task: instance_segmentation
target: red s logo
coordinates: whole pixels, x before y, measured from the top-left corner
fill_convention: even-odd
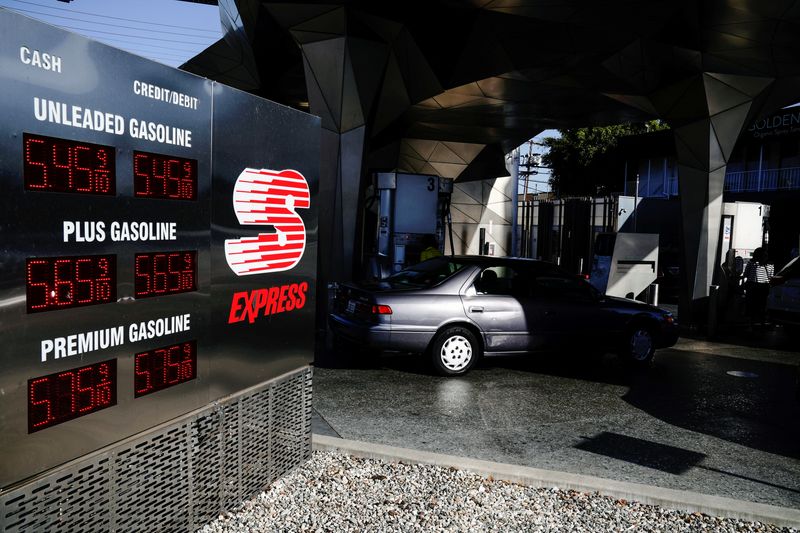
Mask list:
[[[305,227],[302,218],[297,214],[296,209],[310,207],[310,189],[304,176],[295,170],[272,171],[247,168],[239,176],[234,186],[233,205],[240,225],[265,225],[275,227],[275,232],[225,241],[225,255],[231,270],[239,276],[286,271],[297,265],[304,252],[306,241]]]

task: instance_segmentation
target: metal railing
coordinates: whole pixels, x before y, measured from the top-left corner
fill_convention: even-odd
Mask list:
[[[744,171],[730,171],[725,174],[724,192],[755,192],[762,191],[795,190],[800,189],[800,167],[787,167],[787,168]],[[666,188],[664,196],[678,196],[678,175],[673,175],[666,178]]]
[[[781,190],[800,189],[800,167],[789,167],[778,169],[768,169],[733,172],[727,172],[725,179],[725,191],[736,192],[769,191]]]

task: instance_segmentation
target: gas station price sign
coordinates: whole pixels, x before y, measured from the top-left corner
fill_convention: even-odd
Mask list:
[[[133,437],[159,431],[164,424],[211,407],[217,402],[308,366],[313,352],[314,295],[317,219],[313,198],[318,187],[320,119],[200,77],[159,64],[0,8],[0,86],[3,96],[0,101],[0,259],[3,270],[0,297],[0,389],[3,393],[0,421],[0,504],[5,491]],[[262,269],[245,275],[229,266],[226,241],[270,242],[234,257],[242,263],[260,265]],[[257,169],[262,182],[250,192],[235,189],[246,169]],[[29,58],[50,56],[52,69]],[[229,323],[231,314],[249,319]]]
[[[137,298],[144,298],[195,291],[197,287],[197,251],[187,251],[156,253],[141,253],[135,255],[135,293]]]
[[[0,289],[0,340],[7,349],[0,351],[0,390],[4,391],[0,428],[0,496],[3,488],[202,407],[212,401],[209,380],[214,351],[209,348],[211,285],[212,82],[40,23],[0,8],[0,57],[5,68],[0,69],[0,185],[0,263],[4,271]],[[53,57],[57,71],[21,59],[34,54]],[[159,91],[141,91],[142,86],[157,87]]]
[[[197,200],[197,160],[140,151],[134,151],[133,159],[134,192],[136,197],[187,200]]]
[[[116,172],[115,149],[109,146],[23,133],[23,176],[25,188],[32,191],[109,195],[113,196],[116,192]]]
[[[197,372],[197,347],[195,340],[186,342],[135,354],[134,387],[134,393],[137,398],[196,378]]]
[[[117,401],[117,372],[116,359],[93,364],[28,380],[28,432],[31,433],[116,405]]]
[[[27,312],[31,313],[108,303],[116,300],[116,288],[117,284],[115,255],[100,255],[96,256],[87,256],[28,258],[26,262],[26,300]]]

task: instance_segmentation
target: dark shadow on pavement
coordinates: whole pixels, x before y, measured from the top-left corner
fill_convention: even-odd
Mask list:
[[[617,459],[677,475],[684,473],[704,460],[707,455],[685,449],[609,432],[603,432],[593,437],[582,437],[586,440],[573,447],[581,450]]]

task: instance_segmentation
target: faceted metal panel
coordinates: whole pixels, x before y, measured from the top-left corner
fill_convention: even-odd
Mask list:
[[[311,399],[312,369],[306,367],[210,406],[174,422],[51,471],[31,481],[0,494],[0,532],[74,531],[99,532],[105,531],[136,532],[186,531],[197,529],[224,511],[230,511],[311,457]]]
[[[252,42],[252,50],[261,72],[275,73],[258,88],[291,105],[298,92],[306,95],[312,112],[323,116],[323,126],[341,133],[363,121],[363,143],[336,142],[337,156],[322,158],[321,176],[336,180],[337,193],[319,198],[327,207],[334,240],[322,243],[322,282],[351,278],[356,224],[341,202],[348,200],[343,185],[362,188],[348,194],[355,199],[367,187],[369,172],[403,169],[455,177],[458,181],[504,176],[503,155],[545,128],[580,127],[661,118],[674,128],[678,148],[682,192],[700,194],[699,202],[688,201],[684,226],[689,270],[705,272],[687,287],[692,296],[706,295],[710,279],[705,273],[713,254],[719,222],[714,207],[716,186],[710,174],[723,169],[743,125],[761,114],[795,102],[800,80],[797,31],[800,9],[794,0],[674,0],[589,2],[578,0],[525,0],[505,1],[435,0],[416,2],[354,0],[326,2],[267,0],[226,0],[220,5],[234,5],[243,13],[262,5],[255,32],[291,35],[295,42],[277,48]],[[465,163],[410,157],[408,151],[395,148],[404,138],[487,146]],[[305,59],[305,78],[285,74],[284,58],[315,40],[314,57],[334,56],[330,63]],[[385,61],[358,61],[347,56],[377,52],[380,43],[389,51]],[[347,155],[367,163],[345,179],[344,163]],[[213,64],[214,49],[190,61],[187,66]],[[211,79],[226,75],[226,69],[208,67],[203,73]],[[355,99],[360,101],[363,113],[358,117]],[[342,95],[327,102],[323,96]],[[336,10],[336,17],[322,15]]]

